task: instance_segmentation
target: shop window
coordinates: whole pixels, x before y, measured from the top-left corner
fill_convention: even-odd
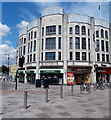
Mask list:
[[[52,26],[47,26],[46,29],[46,35],[49,35],[56,34],[56,26],[54,25]]]
[[[100,61],[100,55],[101,54],[97,53],[97,61]]]
[[[101,50],[104,51],[104,40],[101,40]]]
[[[82,52],[82,60],[86,60],[86,52]]]
[[[109,52],[108,41],[106,41],[106,52]]]
[[[80,49],[80,39],[81,38],[77,37],[75,39],[75,47],[76,49]]]
[[[82,49],[86,49],[86,38],[82,38]]]
[[[55,60],[55,52],[46,52],[45,55],[45,60]]]
[[[84,26],[82,26],[81,31],[82,29],[81,33],[82,31],[82,35],[86,35],[86,27]]]
[[[69,48],[72,49],[72,43],[73,45],[72,41],[72,37],[70,37],[69,40]]]
[[[73,28],[71,27],[69,27],[69,34],[72,34],[73,32]]]
[[[61,52],[58,52],[58,60],[61,60]]]
[[[53,38],[46,38],[46,49],[56,49],[56,38],[55,37]]]
[[[70,52],[70,60],[72,60],[73,56],[72,52]]]
[[[104,31],[105,30],[101,29],[101,37],[104,38]]]
[[[97,29],[96,33],[96,37],[99,37],[99,31]]]
[[[61,34],[61,25],[59,25],[58,29],[58,33]]]
[[[75,27],[75,34],[80,34],[80,28],[77,24]]]
[[[76,60],[80,60],[80,52],[75,52],[75,56]]]
[[[105,31],[105,38],[108,39],[108,31]]]
[[[102,54],[102,61],[105,62],[105,54]]]
[[[106,55],[106,62],[109,62],[109,55]]]
[[[58,49],[61,49],[61,37],[59,37],[58,45]]]

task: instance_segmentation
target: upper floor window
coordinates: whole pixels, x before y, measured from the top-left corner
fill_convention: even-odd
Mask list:
[[[80,28],[77,24],[75,27],[75,34],[80,34]]]
[[[96,47],[95,49],[97,53],[98,52],[100,48],[99,41],[100,40],[96,40],[96,41],[95,45],[96,44],[95,48]]]
[[[96,33],[96,37],[99,37],[99,31],[97,29]]]
[[[75,52],[75,56],[76,60],[80,60],[80,52]]]
[[[55,60],[55,52],[46,52],[45,55],[45,60]]]
[[[56,26],[54,25],[52,26],[46,26],[46,35],[49,35],[56,34]]]
[[[58,45],[58,49],[61,49],[61,37],[59,37]]]
[[[23,48],[23,55],[25,55],[25,45]]]
[[[82,49],[86,49],[86,38],[82,38]]]
[[[44,27],[42,27],[42,36],[44,36]],[[47,34],[47,33],[46,32],[46,34]]]
[[[107,42],[106,40],[106,52],[109,52],[108,40]]]
[[[104,31],[105,30],[101,29],[101,37],[104,38]]]
[[[36,51],[36,40],[34,40],[34,51]]]
[[[88,29],[88,36],[90,36],[90,29]]]
[[[30,40],[30,32],[28,35],[28,39]]]
[[[33,44],[31,40],[30,47],[30,52],[32,52],[32,44]]]
[[[36,54],[33,54],[33,61],[37,60],[36,59]]]
[[[102,61],[105,62],[105,54],[102,54]]]
[[[38,37],[37,36],[37,32],[35,30],[34,34],[34,38]]]
[[[24,38],[24,45],[26,42],[26,38]]]
[[[42,49],[43,51],[44,40],[43,38],[42,41]]]
[[[76,49],[80,49],[80,39],[81,38],[77,37],[75,39],[75,47]]]
[[[88,38],[88,50],[90,50],[90,38]]]
[[[58,60],[61,60],[61,52],[58,52]]]
[[[30,62],[32,62],[32,54],[30,54]]]
[[[86,60],[86,52],[82,52],[82,60]]]
[[[61,25],[59,25],[58,30],[58,34],[61,34]]]
[[[74,53],[70,52],[70,60],[74,59],[73,58],[73,54]]]
[[[105,38],[108,39],[108,31],[105,31]]]
[[[69,29],[69,34],[72,34],[73,32],[73,28],[71,26]]]
[[[31,31],[31,39],[33,39],[33,31]]]
[[[86,27],[84,26],[83,25],[81,31],[82,29],[81,33],[82,31],[82,35],[86,35]]]
[[[107,53],[106,58],[106,62],[109,62],[109,55]]]
[[[46,38],[46,49],[56,49],[56,38],[55,37],[53,38]]]
[[[104,51],[104,40],[101,40],[101,50]]]
[[[70,37],[69,40],[69,48],[72,49],[72,43],[73,45],[72,41],[72,37]]]
[[[100,61],[100,53],[97,53],[97,61]]]
[[[28,43],[28,54],[30,51],[30,43]]]

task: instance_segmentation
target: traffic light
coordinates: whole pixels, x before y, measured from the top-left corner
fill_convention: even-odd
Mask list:
[[[19,58],[19,67],[21,67],[22,69],[24,62],[24,56],[23,56]]]

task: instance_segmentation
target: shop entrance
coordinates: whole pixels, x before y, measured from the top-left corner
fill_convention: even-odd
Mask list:
[[[23,73],[19,73],[19,82],[20,82],[24,83],[25,75]]]
[[[29,82],[31,84],[35,84],[35,74],[27,74],[27,82]]]

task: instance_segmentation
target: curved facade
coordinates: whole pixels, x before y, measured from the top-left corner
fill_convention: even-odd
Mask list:
[[[41,17],[35,20],[31,23],[19,33],[18,55],[17,64],[19,63],[19,58],[22,56],[26,57],[25,58],[25,62],[23,68],[18,70],[19,76],[19,81],[23,82],[27,82],[34,83],[36,79],[39,79],[43,77],[49,77],[51,78],[51,82],[55,84],[59,84],[62,83],[67,84],[68,74],[72,73],[77,84],[81,84],[84,78],[88,82],[95,83],[98,79],[99,77],[103,77],[109,81],[111,78],[111,43],[109,37],[109,22],[106,21],[101,19],[97,19],[93,17],[90,17],[86,15],[75,14],[69,15],[65,14],[63,9],[59,7],[55,8],[49,8],[44,10]]]

